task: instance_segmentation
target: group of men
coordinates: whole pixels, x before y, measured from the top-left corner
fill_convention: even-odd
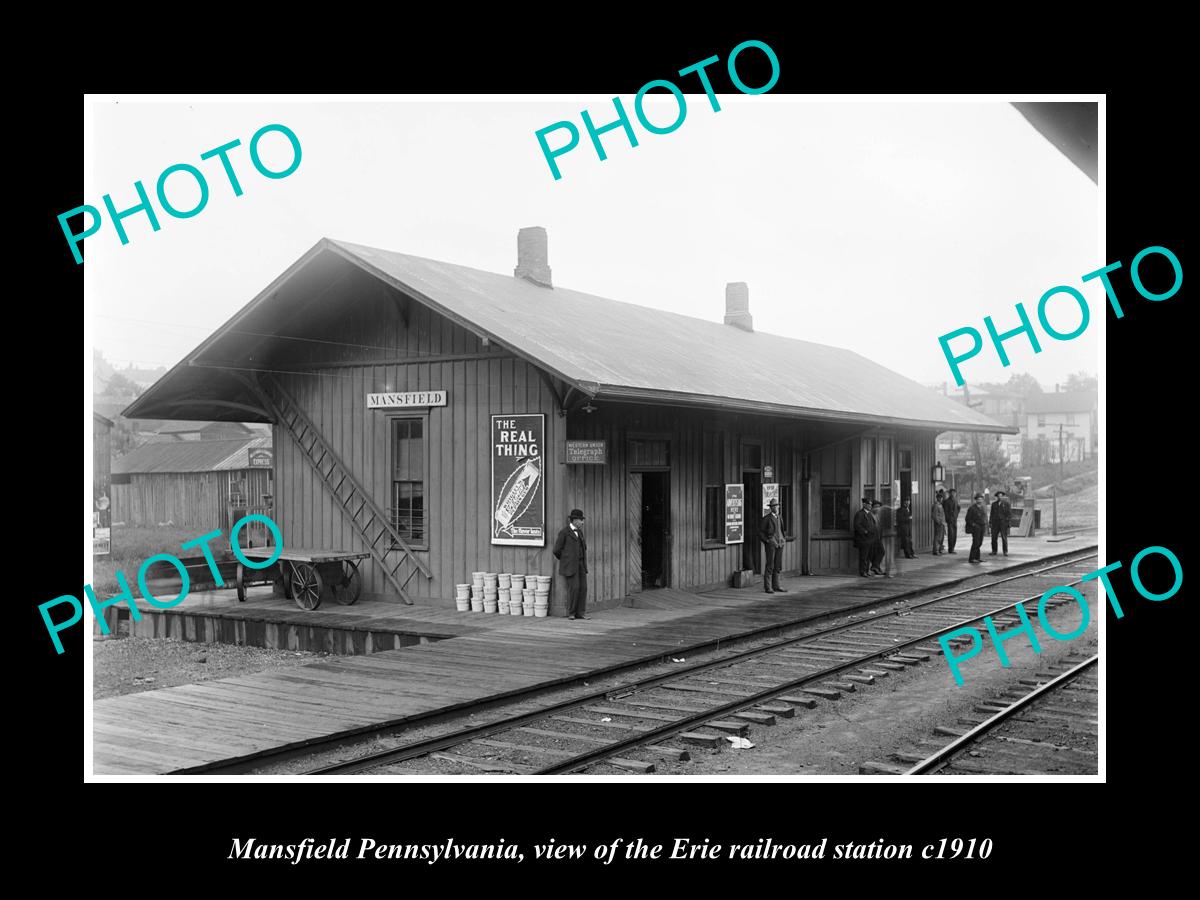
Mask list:
[[[1012,509],[1004,490],[998,490],[989,510],[985,505],[984,493],[976,493],[966,512],[965,527],[972,539],[968,562],[981,563],[981,548],[984,535],[990,524],[991,532],[991,555],[997,555],[1001,541],[1004,555],[1008,556],[1008,540]],[[961,507],[955,488],[948,491],[938,490],[931,507],[931,514],[934,530],[933,555],[945,553],[955,554],[959,518]]]
[[[986,509],[984,493],[976,493],[966,513],[965,528],[972,538],[968,562],[981,563],[981,549],[984,536],[990,524],[992,539],[991,555],[997,555],[1002,544],[1003,554],[1007,556],[1011,514],[1011,505],[1003,490],[996,492],[994,501]],[[859,576],[868,577],[885,575],[882,565],[887,556],[884,545],[884,535],[889,523],[886,518],[890,510],[878,500],[864,497],[861,508],[855,515],[853,522],[853,542],[859,553]],[[958,532],[958,522],[962,509],[955,489],[937,491],[931,510],[934,531],[933,554],[954,553]],[[895,514],[897,548],[908,560],[916,557],[912,543],[912,527],[913,517],[910,499],[905,499]]]
[[[880,567],[886,556],[883,540],[884,530],[888,523],[884,519],[884,508],[880,500],[863,497],[860,511],[855,514],[853,522],[853,543],[859,554],[859,575],[865,577],[881,576],[888,574]],[[909,542],[911,547],[911,514],[909,520]]]
[[[586,619],[586,579],[587,571],[586,542],[582,533],[585,517],[581,510],[575,509],[570,512],[568,525],[559,532],[553,550],[567,587],[569,619]],[[884,545],[885,532],[891,527],[890,507],[884,507],[880,500],[864,497],[860,509],[853,518],[853,543],[859,553],[859,575],[865,577],[892,575],[882,567],[888,555]],[[984,494],[976,493],[966,513],[965,528],[972,538],[969,562],[980,563],[983,538],[989,524],[991,528],[991,555],[997,555],[1000,542],[1007,557],[1011,506],[1004,491],[1000,490],[986,511]],[[772,499],[759,527],[759,538],[765,550],[764,589],[765,593],[784,593],[779,578],[786,536],[776,500]],[[934,532],[933,555],[954,554],[961,508],[955,489],[937,491],[931,509]],[[895,514],[896,537],[899,551],[909,560],[917,557],[913,550],[911,501],[906,498]]]

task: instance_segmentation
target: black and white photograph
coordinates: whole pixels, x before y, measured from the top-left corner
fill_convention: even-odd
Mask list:
[[[82,267],[86,303],[89,590],[42,606],[46,644],[86,656],[86,780],[370,780],[515,781],[908,780],[919,777],[1104,781],[1103,626],[1110,605],[1104,577],[1104,338],[1122,304],[1169,303],[1182,277],[1178,257],[1149,233],[1138,258],[1105,254],[1103,95],[795,95],[772,90],[778,58],[760,41],[696,74],[685,59],[646,74],[647,90],[610,95],[88,95],[84,102],[86,178],[81,206],[61,215],[63,265]],[[1126,564],[1166,606],[1177,559],[1162,546]]]

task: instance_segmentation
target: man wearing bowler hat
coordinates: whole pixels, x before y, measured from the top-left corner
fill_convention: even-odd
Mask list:
[[[779,505],[777,499],[770,499],[768,513],[761,518],[759,535],[764,547],[765,560],[763,569],[764,589],[765,593],[785,592],[780,585],[779,576],[782,565],[782,553],[786,542],[781,519],[778,512]]]
[[[852,525],[853,531],[853,545],[858,549],[859,557],[859,574],[863,577],[871,577],[870,564],[873,549],[878,533],[878,526],[874,517],[871,512],[871,499],[864,497],[862,501],[862,508],[855,514]]]
[[[1002,539],[1004,556],[1008,556],[1008,539],[1011,520],[1011,506],[1004,491],[999,489],[995,494],[995,499],[991,505],[990,512],[991,542],[991,555],[997,555],[998,539]]]
[[[587,547],[582,531],[585,517],[581,509],[573,509],[569,515],[569,523],[559,532],[553,550],[554,557],[559,561],[558,568],[566,583],[568,599],[568,618],[572,620],[590,618],[585,614],[587,593],[586,578],[588,571],[586,555]]]
[[[966,530],[973,537],[968,560],[971,563],[981,563],[980,550],[987,525],[987,516],[984,506],[984,495],[978,492],[974,496],[972,505],[968,508],[966,518]]]

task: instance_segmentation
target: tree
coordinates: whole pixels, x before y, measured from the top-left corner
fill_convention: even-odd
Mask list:
[[[1069,374],[1064,390],[1071,392],[1094,390],[1098,389],[1098,378],[1084,371],[1076,373]]]
[[[127,376],[119,372],[114,372],[108,382],[105,392],[105,396],[112,400],[130,402],[137,398],[141,392],[141,388]]]
[[[1013,373],[1004,386],[1004,390],[1026,398],[1034,394],[1039,394],[1043,393],[1042,387],[1034,377],[1027,373]]]
[[[1000,487],[1006,489],[1010,486],[1014,474],[1014,470],[1001,444],[999,435],[981,434],[978,437],[978,458],[976,464],[976,475],[979,480],[977,490]]]

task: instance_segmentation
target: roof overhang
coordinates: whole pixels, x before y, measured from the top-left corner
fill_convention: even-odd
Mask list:
[[[281,371],[255,362],[254,354],[267,340],[284,341],[292,338],[268,333],[269,321],[294,319],[302,310],[314,316],[325,315],[319,300],[353,272],[363,272],[394,291],[421,304],[478,337],[524,361],[563,384],[562,402],[570,388],[589,398],[724,410],[823,422],[950,431],[1018,434],[1018,430],[971,411],[978,422],[941,421],[882,416],[868,413],[813,408],[678,391],[600,383],[573,376],[516,341],[502,337],[408,283],[324,237],[121,413],[127,418],[207,420],[269,423],[273,421],[246,376],[255,370]]]

